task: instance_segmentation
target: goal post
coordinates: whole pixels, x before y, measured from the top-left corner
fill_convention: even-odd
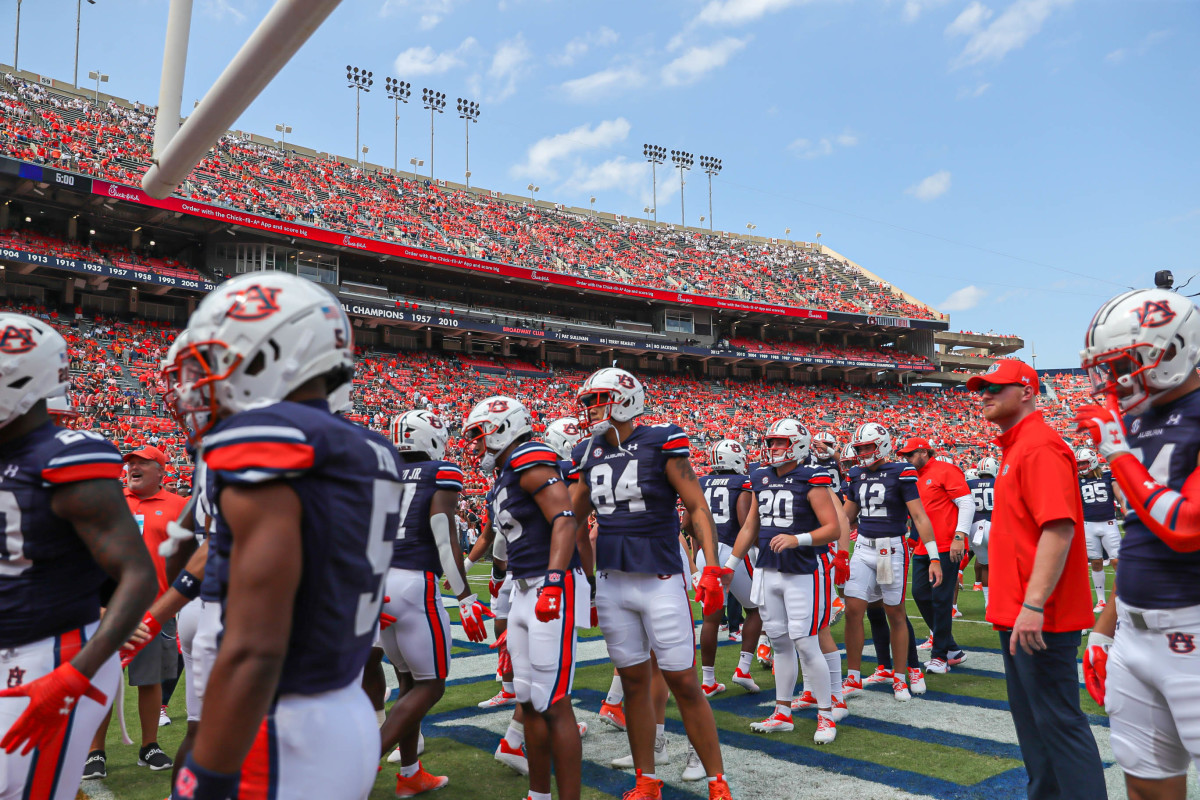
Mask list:
[[[151,197],[163,199],[172,193],[223,133],[229,129],[250,104],[339,4],[341,0],[278,0],[184,123],[176,129],[179,116],[192,0],[173,0],[169,14],[152,165],[142,179],[142,188]]]

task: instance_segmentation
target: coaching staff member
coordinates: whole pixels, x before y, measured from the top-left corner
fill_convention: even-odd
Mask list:
[[[984,374],[971,377],[966,387],[979,395],[982,416],[1001,430],[996,442],[1004,455],[995,483],[995,499],[989,546],[990,601],[986,616],[1000,634],[1010,708],[1029,778],[1028,797],[1032,800],[1094,800],[1108,797],[1097,746],[1081,708],[1076,658],[1083,630],[1093,627],[1087,557],[1082,520],[1082,502],[1074,454],[1066,442],[1046,423],[1036,407],[1039,380],[1033,368],[1018,360],[1000,360]]]

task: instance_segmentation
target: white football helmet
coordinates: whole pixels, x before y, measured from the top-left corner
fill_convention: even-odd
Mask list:
[[[591,374],[577,391],[577,401],[581,407],[579,425],[586,434],[603,434],[610,428],[612,421],[631,421],[645,412],[645,391],[643,386],[630,372],[614,367],[601,369]],[[589,411],[596,408],[605,409],[605,417],[592,422]]]
[[[731,472],[745,475],[748,471],[747,450],[737,441],[730,439],[722,439],[711,445],[708,449],[708,459],[710,467],[716,472]]]
[[[944,454],[935,456],[935,460],[942,461],[954,465],[955,463],[953,458]]]
[[[352,329],[339,301],[317,284],[293,274],[276,271],[259,271],[232,278],[204,297],[188,322],[189,340],[177,351],[178,381],[176,389],[182,414],[193,415],[195,424],[189,426],[197,437],[212,427],[220,411],[232,413],[268,406],[283,400],[292,391],[313,378],[328,376],[325,395],[353,377]]]
[[[1124,293],[1113,298],[1100,307],[1089,324],[1081,357],[1081,365],[1087,369],[1093,385],[1093,395],[1114,395],[1120,408],[1124,413],[1141,414],[1149,407],[1146,401],[1181,384],[1200,362],[1200,310],[1185,296],[1164,289],[1144,289]]]
[[[429,460],[442,460],[445,455],[448,438],[448,432],[445,425],[435,413],[422,409],[409,411],[394,418],[391,423],[390,432],[392,441],[398,452],[424,454]]]
[[[1097,454],[1094,450],[1087,448],[1080,448],[1074,453],[1080,475],[1089,473],[1100,466],[1099,458]]]
[[[875,422],[868,422],[858,426],[852,437],[850,444],[854,448],[858,462],[861,466],[872,468],[890,460],[893,455],[893,439],[889,430],[884,426]]]
[[[847,469],[858,462],[858,458],[857,452],[851,443],[848,443],[842,447],[839,459],[840,463]]]
[[[998,475],[999,469],[999,464],[995,458],[989,456],[980,460],[977,466],[977,471],[980,477],[989,477],[994,478]]]
[[[967,480],[974,480],[980,478],[979,474],[977,470],[973,468],[969,468],[964,471],[964,478]]]
[[[517,399],[505,396],[493,396],[480,401],[467,416],[463,425],[463,436],[472,443],[482,439],[486,451],[479,462],[479,469],[486,474],[495,469],[497,456],[521,436],[532,433],[532,419],[526,407]]]
[[[807,428],[797,420],[790,418],[783,418],[772,423],[763,435],[762,463],[769,466],[777,466],[790,462],[804,463],[808,458],[811,444],[811,437]],[[788,445],[781,455],[774,455],[770,443],[774,439],[787,439]]]
[[[812,450],[817,459],[821,461],[831,461],[838,455],[838,443],[836,437],[831,433],[827,431],[823,431],[814,435],[812,439]]]
[[[351,395],[353,385],[351,381],[347,381],[336,388],[329,394],[328,401],[330,409],[333,413],[342,415],[352,412],[354,407]]]
[[[7,425],[30,410],[38,401],[65,395],[69,379],[69,364],[65,339],[49,324],[21,314],[2,312],[0,316],[0,427]]]
[[[562,417],[552,421],[547,425],[545,439],[547,445],[554,449],[560,459],[566,460],[570,458],[575,445],[584,437],[578,421],[575,417]]]

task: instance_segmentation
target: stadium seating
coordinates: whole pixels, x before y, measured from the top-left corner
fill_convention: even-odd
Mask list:
[[[197,280],[206,279],[199,272],[174,259],[139,254],[120,246],[101,243],[96,243],[94,247],[89,247],[80,242],[74,242],[44,235],[31,231],[0,230],[0,246],[25,251],[95,262],[106,262],[115,266],[135,267],[160,274]]]
[[[277,218],[323,227],[355,235],[631,284],[737,299],[861,313],[938,318],[932,309],[907,301],[887,283],[871,280],[851,264],[809,249],[657,227],[634,221],[611,222],[432,184],[369,171],[331,159],[316,159],[260,145],[232,133],[224,135],[179,188],[180,196]],[[14,157],[70,169],[115,182],[136,185],[149,164],[154,119],[147,113],[112,102],[97,104],[7,75],[7,85],[0,93],[0,152]]]

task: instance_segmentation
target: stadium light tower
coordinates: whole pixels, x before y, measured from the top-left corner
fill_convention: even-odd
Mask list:
[[[666,155],[666,148],[660,146],[648,144],[644,144],[644,157],[652,166],[652,210],[655,215],[653,220],[657,223],[656,210],[656,166],[664,162]]]
[[[671,158],[673,162],[680,170],[681,202],[681,226],[686,227],[686,222],[684,210],[684,174],[685,170],[690,170],[694,163],[694,159],[693,154],[680,150],[671,150]]]
[[[434,175],[434,125],[435,113],[443,113],[446,105],[446,97],[445,93],[432,90],[427,88],[423,88],[422,93],[422,100],[424,108],[430,110],[431,118],[431,125],[430,132],[431,136],[430,151],[430,178],[433,179]]]
[[[722,163],[721,159],[709,156],[702,156],[700,158],[701,167],[708,177],[708,190],[710,233],[713,229],[712,190],[712,178],[722,170]]]
[[[80,33],[81,21],[81,12],[82,0],[77,0],[77,8],[76,31],[75,44],[73,85],[78,89],[78,74],[79,52]],[[97,0],[87,0],[89,5],[94,5]],[[19,14],[19,2],[18,4],[18,16]]]
[[[398,172],[398,107],[401,102],[407,104],[411,93],[411,83],[390,77],[385,77],[385,88],[386,96],[394,101],[394,163],[393,170]]]
[[[461,97],[457,99],[457,108],[458,116],[464,120],[465,130],[466,162],[465,175],[467,188],[469,188],[470,171],[469,166],[469,127],[472,122],[478,123],[480,111],[479,102],[465,100]]]
[[[97,70],[98,71],[89,71],[88,75],[89,79],[96,80],[95,99],[96,104],[98,104],[98,96],[100,84],[108,82],[110,76]]]
[[[15,73],[19,68],[19,37],[20,17],[22,0],[17,0],[16,5],[16,20],[15,31],[14,52],[13,67]]]
[[[275,125],[275,130],[281,134],[280,143],[280,147],[281,151],[285,149],[286,141],[286,135],[292,133],[293,128],[285,123],[279,123]]]
[[[540,186],[536,186],[531,183],[526,187],[530,192],[530,196],[531,206],[534,202],[534,194],[540,191]]]
[[[360,149],[360,101],[362,92],[369,92],[373,81],[373,72],[347,65],[346,70],[347,87],[356,90],[356,136],[355,153],[358,154]]]

